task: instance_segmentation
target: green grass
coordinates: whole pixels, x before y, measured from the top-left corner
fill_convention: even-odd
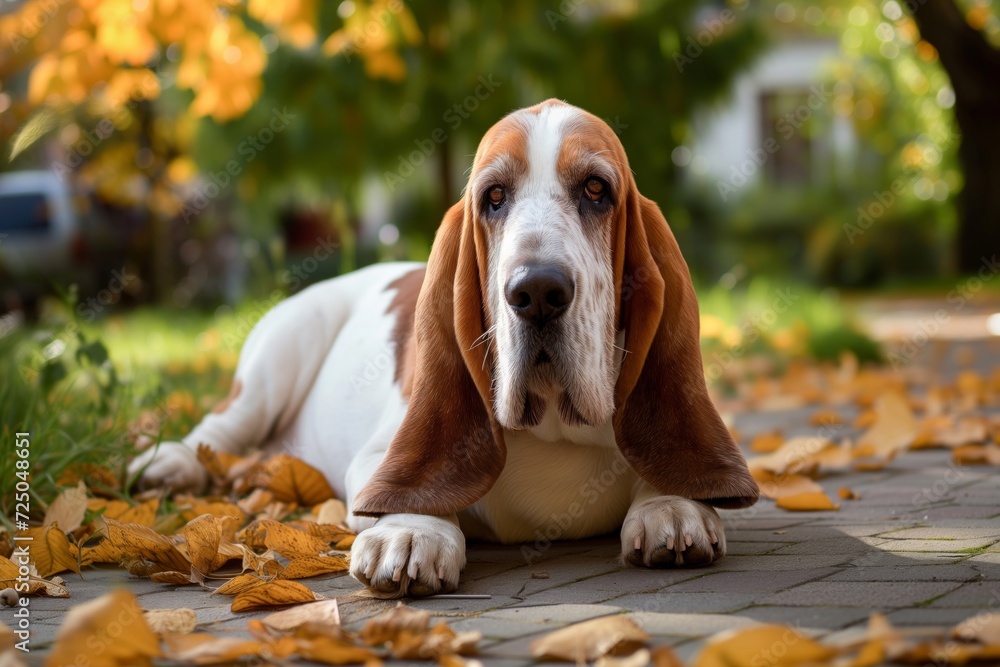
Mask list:
[[[754,354],[775,354],[785,359],[808,358],[823,361],[836,361],[845,350],[852,353],[862,362],[877,362],[882,360],[882,352],[878,344],[863,333],[852,317],[852,305],[835,290],[818,290],[803,284],[759,276],[734,288],[716,286],[699,289],[699,301],[702,317],[702,343],[706,357],[729,354],[738,357]]]
[[[126,312],[112,310],[93,324],[76,320],[70,307],[51,303],[40,325],[0,337],[0,371],[5,379],[0,387],[0,412],[4,441],[12,444],[15,432],[31,432],[33,512],[40,514],[57,493],[63,472],[77,464],[99,464],[108,467],[118,477],[118,487],[106,491],[127,498],[125,463],[139,432],[155,439],[181,437],[226,394],[244,338],[259,318],[278,301],[274,297],[213,313],[150,307]],[[729,290],[718,287],[700,290],[706,367],[725,354],[734,359],[764,354],[781,361],[800,358],[836,359],[844,349],[854,352],[862,361],[879,358],[878,346],[858,332],[845,308],[834,293],[757,278],[744,287]],[[0,520],[10,525],[15,477],[0,475]]]

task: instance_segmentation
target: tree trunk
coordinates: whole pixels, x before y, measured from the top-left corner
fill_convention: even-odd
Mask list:
[[[958,155],[965,183],[958,199],[959,224],[957,244],[957,266],[964,273],[976,273],[984,264],[984,260],[1000,253],[1000,53],[987,42],[982,34],[970,26],[952,0],[908,0],[904,4],[911,12],[923,38],[937,49],[942,64],[949,77],[955,93],[955,117],[961,134]]]

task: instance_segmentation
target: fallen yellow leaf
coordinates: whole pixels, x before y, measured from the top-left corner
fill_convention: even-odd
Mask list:
[[[300,579],[336,572],[342,572],[350,569],[346,558],[342,556],[308,556],[291,560],[278,575],[278,579]]]
[[[858,414],[853,423],[854,428],[862,429],[870,427],[877,420],[877,416],[874,410],[870,409],[866,409]]]
[[[840,504],[834,504],[824,492],[807,492],[792,495],[788,495],[780,497],[776,500],[776,507],[791,511],[832,511],[839,510]]]
[[[236,662],[246,658],[259,660],[269,647],[267,643],[255,640],[248,640],[230,637],[219,637],[208,634],[200,633],[196,634],[168,635],[164,639],[166,650],[166,657],[173,661],[189,664],[202,665],[212,665]],[[284,657],[275,655],[276,658]]]
[[[799,495],[805,493],[823,493],[822,487],[810,478],[802,475],[783,473],[778,474],[762,469],[751,469],[751,473],[757,482],[762,495],[768,498],[775,499],[792,495]]]
[[[223,520],[211,514],[204,514],[190,521],[181,531],[185,538],[188,557],[195,572],[203,577],[212,573],[236,555],[242,556],[242,550],[229,550],[223,548],[225,524]],[[227,517],[226,521],[233,522],[232,517]]]
[[[976,642],[1000,646],[1000,613],[984,611],[960,623],[952,629],[951,636],[966,642]]]
[[[952,459],[956,465],[1000,465],[1000,445],[991,443],[983,445],[966,445],[955,448],[952,452]]]
[[[312,506],[333,498],[335,494],[323,474],[300,459],[287,454],[280,454],[265,461],[247,476],[246,483],[251,486],[268,489],[273,493],[276,500],[283,502],[292,502],[302,505]]]
[[[59,494],[47,509],[43,522],[44,527],[57,522],[61,530],[71,533],[81,526],[87,509],[87,497],[86,486],[81,479],[76,487],[68,489]]]
[[[315,556],[330,550],[330,546],[328,542],[320,538],[310,535],[305,532],[271,519],[260,519],[253,522],[241,531],[238,536],[246,545],[255,550],[269,549],[291,559],[307,556]]]
[[[145,611],[145,620],[150,629],[159,634],[185,634],[193,632],[197,624],[197,617],[193,609],[183,608],[176,609],[158,609]]]
[[[262,619],[262,623],[273,629],[281,631],[289,631],[294,630],[308,623],[313,625],[327,628],[340,626],[340,615],[337,600],[333,599],[308,603],[270,614]]]
[[[323,599],[323,597],[315,593],[304,585],[297,582],[286,580],[277,580],[253,587],[237,595],[231,605],[231,611],[236,612],[248,611],[265,608],[310,602]]]
[[[605,656],[598,659],[594,662],[594,667],[645,667],[651,664],[655,665],[657,663],[652,663],[652,655],[648,649],[643,648],[636,651],[630,655],[620,657],[610,656]],[[682,663],[678,662],[672,664],[668,662],[663,663],[661,657],[661,664],[683,667]]]
[[[457,633],[441,621],[429,631],[418,633],[403,631],[388,643],[390,652],[394,658],[405,660],[414,660],[436,658],[453,655],[470,655],[475,653],[476,647],[482,636],[480,632],[471,632]]]
[[[895,391],[881,395],[875,405],[876,421],[860,438],[854,450],[854,457],[877,457],[883,459],[890,459],[900,451],[909,447],[919,433],[919,426],[905,397]]]
[[[757,667],[761,664],[780,665],[791,667],[800,665],[825,664],[840,653],[838,649],[822,645],[789,627],[777,625],[764,625],[741,630],[726,631],[711,638],[693,663],[693,667]]]
[[[213,593],[225,595],[237,595],[250,589],[273,580],[273,578],[264,578],[252,573],[240,575],[231,579],[214,590]]]
[[[770,453],[776,451],[786,441],[781,431],[775,431],[766,433],[759,434],[752,439],[749,446],[751,451],[755,453]]]
[[[110,518],[102,518],[103,527],[99,530],[100,540],[95,546],[84,548],[83,555],[86,562],[114,563],[132,559],[139,559],[152,562],[160,571],[190,572],[190,563],[168,538],[143,525],[123,523]]]
[[[317,524],[344,524],[347,517],[347,509],[345,504],[340,500],[332,498],[313,508]]]
[[[650,657],[652,667],[685,667],[682,661],[670,647],[664,646],[660,646],[652,650]]]
[[[56,522],[42,527],[31,528],[25,531],[19,531],[19,535],[27,536],[32,538],[30,550],[30,554],[40,577],[47,578],[53,575],[67,570],[79,573],[79,566],[78,561],[71,549],[70,543],[66,535],[59,527]]]
[[[87,657],[89,667],[143,667],[152,665],[153,658],[162,656],[157,636],[146,623],[143,613],[134,596],[126,590],[120,589],[70,609],[66,616],[46,661],[47,667],[61,667],[65,665],[75,665],[80,656]]]
[[[810,474],[819,467],[822,454],[828,450],[837,450],[838,446],[828,439],[817,437],[796,437],[787,441],[776,450],[767,455],[748,459],[747,464],[751,471],[758,470],[765,470],[774,473],[791,473]]]
[[[633,620],[621,615],[615,615],[597,618],[568,626],[537,639],[530,644],[533,657],[544,659],[561,660],[580,663],[594,661],[612,652],[631,652],[644,645],[651,638]]]
[[[377,655],[368,648],[354,644],[350,639],[344,636],[339,632],[331,632],[328,626],[314,626],[307,624],[294,631],[295,653],[305,659],[311,661],[334,665],[361,664],[380,664]]]
[[[838,425],[846,423],[846,421],[836,410],[821,410],[814,413],[810,416],[809,421],[810,425],[817,426]]]
[[[65,469],[56,482],[62,486],[71,486],[83,481],[91,489],[97,491],[105,491],[109,489],[118,489],[119,481],[114,473],[106,467],[91,463],[79,463],[72,465]]]
[[[210,514],[219,518],[231,517],[241,524],[245,523],[248,515],[238,505],[229,502],[205,500],[190,496],[179,496],[174,500],[181,509],[181,516],[186,522],[204,514]]]
[[[377,646],[393,640],[403,631],[415,634],[421,634],[426,632],[430,623],[430,613],[423,610],[417,610],[400,604],[392,609],[368,621],[358,636],[363,642],[371,646]]]

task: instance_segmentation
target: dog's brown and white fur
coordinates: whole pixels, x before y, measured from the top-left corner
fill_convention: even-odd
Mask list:
[[[623,559],[637,566],[701,565],[725,554],[724,528],[713,506],[740,507],[755,503],[758,492],[740,453],[708,397],[698,348],[698,311],[686,264],[658,207],[638,193],[621,143],[605,123],[578,108],[551,100],[506,116],[485,135],[478,149],[464,198],[445,215],[428,263],[383,263],[316,285],[283,302],[259,322],[244,345],[230,398],[179,443],[164,443],[133,462],[145,485],[194,490],[207,482],[193,450],[200,443],[234,453],[267,446],[284,448],[322,471],[350,509],[349,525],[360,532],[352,550],[351,573],[380,596],[422,595],[456,590],[465,560],[466,536],[503,542],[582,538],[620,530]],[[525,314],[526,295],[510,285],[540,267],[565,285],[551,318],[533,320]]]

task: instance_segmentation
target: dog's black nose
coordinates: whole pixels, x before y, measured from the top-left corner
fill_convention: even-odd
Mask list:
[[[563,313],[573,300],[575,289],[572,279],[564,270],[556,266],[523,265],[514,269],[507,283],[505,291],[506,298],[513,311],[520,317],[540,327],[550,320],[555,319]]]

